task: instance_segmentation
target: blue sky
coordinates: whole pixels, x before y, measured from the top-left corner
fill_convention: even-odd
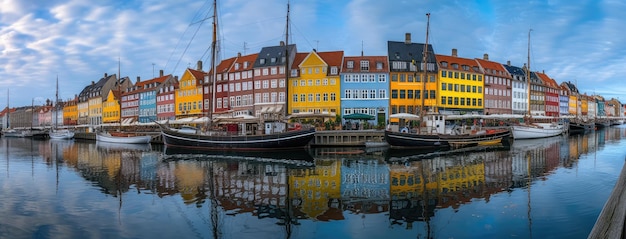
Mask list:
[[[575,82],[583,92],[621,99],[626,104],[626,87],[622,78],[626,72],[626,38],[621,31],[626,23],[626,18],[621,17],[626,10],[626,2],[614,0],[583,0],[579,1],[557,0],[504,1],[476,0],[439,1],[429,0],[344,0],[291,0],[291,20],[290,43],[296,43],[299,52],[344,50],[347,56],[360,55],[363,48],[365,55],[386,55],[386,41],[404,41],[404,33],[411,33],[414,42],[425,42],[426,13],[431,12],[429,43],[433,44],[436,53],[450,55],[452,47],[458,49],[459,56],[469,58],[482,58],[486,52],[490,59],[504,64],[508,61],[520,67],[526,62],[528,30],[532,28],[531,39],[531,69],[544,72],[559,83],[566,81]],[[212,1],[184,0],[119,0],[99,1],[77,0],[0,0],[0,105],[6,105],[6,89],[10,89],[11,106],[42,104],[46,98],[54,99],[55,80],[58,74],[61,99],[68,99],[79,93],[85,85],[98,80],[106,73],[117,74],[119,61],[121,75],[130,77],[134,81],[139,76],[143,80],[152,79],[162,68],[166,74],[182,75],[186,67],[195,67],[197,60],[203,60],[205,70],[209,67],[208,52],[211,40],[211,19],[205,20]],[[222,59],[233,57],[239,52],[247,54],[258,52],[262,47],[276,45],[284,38],[285,30],[286,0],[218,0],[221,48],[220,55]]]

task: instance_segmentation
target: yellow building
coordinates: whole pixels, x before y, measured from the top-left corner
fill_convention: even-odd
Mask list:
[[[315,113],[325,113],[336,114],[340,109],[340,69],[343,57],[343,51],[323,52],[311,51],[300,63],[297,55],[294,61],[294,67],[297,66],[297,72],[292,71],[289,81],[289,96],[288,112],[295,113],[302,113],[306,112]]]
[[[461,58],[456,55],[456,49],[453,49],[452,56],[440,55],[435,55],[439,64],[439,85],[438,90],[439,96],[439,108],[444,110],[462,114],[474,112],[478,113],[482,113],[484,108],[483,104],[484,100],[484,94],[483,90],[485,85],[483,81],[484,75],[477,61],[474,59]],[[490,95],[501,96],[506,96],[505,91],[501,91],[493,93],[489,92]]]
[[[120,97],[119,91],[110,90],[104,102],[102,102],[102,119],[103,123],[119,123],[120,121],[120,112],[119,95]]]
[[[577,115],[578,113],[578,100],[576,95],[570,95],[569,98],[568,109],[568,113],[572,115]]]
[[[198,68],[199,70],[188,68],[182,76],[179,82],[179,87],[176,91],[175,102],[175,113],[177,119],[189,117],[201,117],[203,113],[203,88],[202,81],[206,74]]]
[[[64,104],[63,109],[63,125],[76,125],[78,121],[78,104],[77,106],[78,100],[79,99],[75,98],[71,100],[69,100]]]
[[[89,121],[91,125],[98,125],[102,123],[102,96],[99,95],[88,99],[88,109]]]
[[[388,56],[390,68],[390,108],[391,114],[401,113],[420,114],[421,108],[424,112],[433,109],[437,108],[437,65],[435,55],[431,44],[426,47],[424,43],[411,43],[411,36],[407,32],[405,42],[400,42],[388,41]],[[397,122],[399,119],[392,118],[391,122]]]

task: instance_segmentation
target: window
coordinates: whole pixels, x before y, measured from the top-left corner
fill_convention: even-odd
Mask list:
[[[332,66],[334,67],[331,67],[331,73],[332,75],[336,75],[338,71],[338,68],[336,66]]]
[[[344,98],[348,98],[347,99],[351,98],[351,93],[352,91],[348,89],[344,91]]]
[[[435,91],[436,90],[430,90],[430,99],[435,99],[436,96]]]
[[[421,99],[421,90],[415,90],[415,99]]]
[[[444,92],[446,89],[447,84],[446,83],[442,83],[441,86],[441,88]]]
[[[380,75],[378,75],[378,82],[386,82],[386,75],[382,74]]]
[[[301,102],[305,102],[306,101],[306,97],[305,94],[301,94],[300,96],[300,100]]]
[[[335,93],[331,93],[330,96],[331,101],[335,101],[336,99],[336,94]]]
[[[354,61],[350,61],[352,60],[348,61],[347,62],[347,67],[348,69],[352,69],[354,66]]]
[[[369,71],[369,61],[365,60],[361,60],[363,61],[360,61],[360,67],[361,71]]]
[[[313,102],[313,94],[311,93],[309,94],[308,95],[308,100],[309,102]]]
[[[446,104],[446,98],[447,97],[443,96],[441,98],[441,104],[444,105]]]
[[[406,90],[400,90],[400,94],[399,98],[401,99],[405,99],[406,97]]]
[[[398,90],[392,90],[392,99],[397,99],[398,97]]]
[[[414,93],[413,95],[414,91],[412,90],[408,90],[407,95],[407,99],[413,99],[414,97]]]

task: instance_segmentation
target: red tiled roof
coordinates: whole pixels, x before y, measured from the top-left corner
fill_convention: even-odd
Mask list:
[[[205,72],[189,68],[188,69],[189,71],[196,80],[200,80],[204,79]]]
[[[227,72],[232,68],[233,64],[237,58],[238,57],[233,57],[223,60],[216,66],[217,72],[219,74]],[[213,75],[213,69],[211,69],[208,74],[211,75]]]
[[[370,62],[370,66],[368,71],[366,72],[388,72],[389,70],[388,64],[388,60],[387,56],[345,56],[343,62],[342,71],[348,71],[347,64],[348,61],[353,61],[354,63],[353,68],[351,72],[361,72],[360,67],[360,61],[362,60],[366,60]],[[383,63],[382,64],[382,68],[377,70],[376,65],[379,62]]]
[[[541,80],[545,82],[545,85],[551,88],[558,88],[558,85],[555,80],[554,80],[549,77],[544,73],[540,72],[535,72],[540,78]]]
[[[291,67],[291,69],[298,69],[300,64],[301,64],[308,55],[310,53],[296,53],[296,55],[294,59],[293,63]]]
[[[328,66],[334,66],[341,67],[344,53],[343,51],[332,51],[330,52],[317,52],[317,53],[320,57],[320,58],[324,60]]]
[[[476,60],[479,64],[479,65],[483,67],[483,69],[489,69],[493,71],[494,70],[498,72],[502,72],[504,74],[508,77],[510,77],[509,72],[505,69],[503,65],[497,62],[476,58]],[[485,71],[485,75],[486,74],[489,72]]]
[[[254,53],[256,54],[252,54],[244,56],[238,58],[236,62],[239,63],[240,63],[241,67],[240,66],[239,71],[244,71],[253,69],[254,63],[258,56],[258,53]],[[243,64],[244,62],[248,62],[248,64],[247,68],[243,69]]]
[[[440,69],[453,69],[451,65],[455,63],[459,65],[459,68],[454,70],[464,71],[461,66],[466,65],[470,67],[470,71],[473,72],[475,71],[472,69],[474,66],[479,67],[478,63],[477,61],[473,59],[465,58],[436,54],[436,58],[438,63],[444,62],[448,62],[448,67],[444,67],[443,68],[441,64],[439,64]]]

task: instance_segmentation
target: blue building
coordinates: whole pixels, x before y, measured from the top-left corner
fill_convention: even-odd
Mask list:
[[[139,95],[139,114],[138,121],[141,123],[149,123],[157,120],[157,94],[159,91],[161,86],[167,81],[173,81],[174,77],[171,75],[163,75],[163,71],[161,69],[159,77],[146,81],[137,83],[135,87],[138,87]]]
[[[361,120],[346,120],[345,117],[354,114],[363,114],[372,116],[366,122],[372,126],[378,126],[383,127],[387,124],[387,120],[389,115],[389,73],[388,58],[385,56],[355,56],[351,57],[344,57],[342,72],[340,73],[341,81],[340,85],[341,99],[341,114],[344,118],[343,123],[355,123]]]

